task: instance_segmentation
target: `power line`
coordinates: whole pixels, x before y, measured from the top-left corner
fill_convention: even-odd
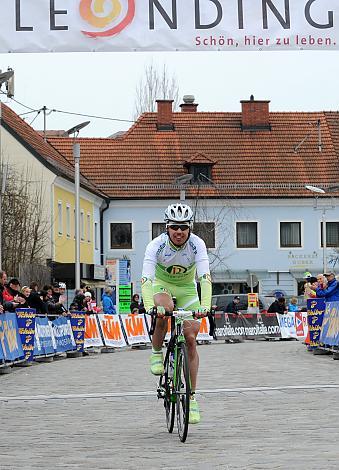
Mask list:
[[[125,122],[134,123],[137,121],[124,119],[106,117],[102,116],[92,115],[79,113],[64,111],[62,110],[52,109],[49,111],[56,112],[57,112],[65,114],[75,115],[84,117],[88,117],[92,118],[99,119],[114,121]]]

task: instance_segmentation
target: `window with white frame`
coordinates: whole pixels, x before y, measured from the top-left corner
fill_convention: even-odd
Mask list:
[[[297,248],[302,246],[301,239],[301,222],[280,222],[280,248]]]
[[[80,235],[81,241],[84,241],[85,239],[85,229],[84,216],[84,212],[85,211],[81,210],[80,215]]]
[[[164,223],[152,223],[152,239],[156,238],[157,237],[163,233],[166,232],[166,224]]]
[[[326,246],[329,247],[338,248],[339,246],[339,222],[326,222]],[[321,222],[321,247],[323,247],[323,222]]]
[[[132,249],[132,223],[110,223],[110,249]]]
[[[66,235],[69,239],[70,238],[71,232],[71,221],[70,206],[68,203],[66,206]]]
[[[236,244],[237,248],[258,248],[258,226],[257,222],[236,222]]]
[[[94,246],[95,250],[98,250],[98,224],[96,221],[94,224]]]
[[[62,202],[60,201],[58,201],[58,234],[61,235],[62,235],[63,231],[63,221],[62,206]]]
[[[87,217],[87,241],[90,242],[91,242],[91,234],[92,230],[91,223],[91,216],[88,212]]]

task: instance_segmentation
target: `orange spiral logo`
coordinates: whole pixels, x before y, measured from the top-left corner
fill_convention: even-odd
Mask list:
[[[108,37],[119,33],[130,24],[134,17],[135,13],[135,0],[110,0],[110,9],[104,8],[107,4],[107,0],[80,0],[79,10],[82,18],[85,21],[93,27],[99,29],[103,29],[116,22],[119,18],[123,9],[123,1],[127,2],[127,12],[124,18],[110,29],[103,31],[81,31],[86,35],[90,37]]]

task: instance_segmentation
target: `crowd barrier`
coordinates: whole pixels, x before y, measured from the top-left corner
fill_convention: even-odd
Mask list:
[[[94,314],[88,315],[83,312],[74,312],[66,316],[59,317],[52,321],[46,317],[37,315],[34,309],[19,309],[14,313],[5,313],[0,315],[0,369],[15,365],[27,365],[33,361],[72,352],[83,353],[85,349],[102,347],[115,349],[138,345],[148,345],[152,342],[149,334],[150,326],[150,316],[140,314],[124,314],[116,315]],[[244,339],[294,338],[304,341],[310,351],[324,351],[337,354],[339,359],[339,302],[326,303],[321,299],[310,299],[307,303],[307,312],[293,312],[284,315],[264,313],[251,314],[244,312],[239,315],[220,312],[215,313],[216,330],[214,340]],[[209,334],[209,322],[207,318],[203,318],[200,325],[200,330],[197,337],[197,341],[209,341],[213,339]],[[170,320],[167,333],[165,339],[169,339],[170,331]]]

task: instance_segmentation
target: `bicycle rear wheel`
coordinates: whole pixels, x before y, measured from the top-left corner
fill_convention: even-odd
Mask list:
[[[189,413],[190,393],[191,389],[190,384],[190,376],[189,369],[187,348],[185,343],[183,343],[178,350],[177,365],[176,388],[176,400],[177,422],[178,434],[181,442],[185,442],[187,437],[189,421]]]
[[[165,391],[164,402],[166,417],[167,428],[169,433],[173,432],[174,425],[175,411],[175,399],[173,384],[173,365],[172,352],[168,346],[164,363],[164,367],[163,386]]]

